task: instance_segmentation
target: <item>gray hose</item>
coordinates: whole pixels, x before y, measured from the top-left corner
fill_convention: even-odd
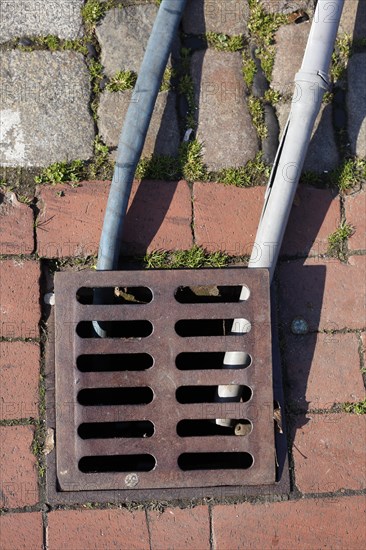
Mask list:
[[[248,268],[268,268],[272,280],[295,193],[303,166],[315,121],[320,109],[324,93],[329,89],[328,72],[343,6],[344,0],[318,0],[301,68],[295,77],[296,89],[293,98],[289,117],[275,160],[267,188],[264,206]],[[232,399],[239,401],[242,389],[239,385],[219,385],[217,393],[217,402]],[[223,369],[248,363],[249,357],[245,352],[225,352]],[[250,323],[244,319],[234,319],[232,332],[244,334],[250,331]],[[216,423],[223,426],[232,426],[232,419],[216,419]],[[247,288],[243,287],[240,300],[246,300]]]
[[[162,0],[147,46],[136,84],[120,136],[115,167],[104,220],[98,255],[97,270],[117,270],[123,229],[123,225],[134,176],[143,148],[152,114],[174,39],[186,4],[186,0]]]
[[[124,221],[136,168],[141,156],[151,118],[164,73],[181,18],[186,4],[186,0],[162,0],[148,43],[120,136],[115,167],[104,219],[98,254],[97,270],[117,270],[120,252]],[[114,297],[109,290],[95,289],[93,304],[109,303]],[[93,321],[94,330],[99,337],[106,337],[108,332],[108,323],[100,323]]]

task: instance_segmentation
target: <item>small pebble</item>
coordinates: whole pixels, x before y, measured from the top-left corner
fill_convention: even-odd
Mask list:
[[[46,293],[44,296],[44,303],[51,306],[55,305],[55,297],[54,293]]]
[[[29,47],[33,46],[34,42],[30,39],[26,37],[22,37],[21,39],[20,37],[18,44],[25,47]]]
[[[300,317],[295,317],[297,318],[294,318],[291,324],[291,330],[293,334],[299,335],[303,335],[308,333],[309,331],[309,327],[307,322],[304,318]]]

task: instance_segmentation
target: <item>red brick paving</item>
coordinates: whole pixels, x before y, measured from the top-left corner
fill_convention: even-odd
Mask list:
[[[152,547],[161,550],[180,549],[178,550],[191,549],[201,550],[210,548],[210,532],[208,506],[199,506],[192,509],[167,508],[163,513],[152,511],[148,512],[149,523]]]
[[[336,260],[314,259],[299,260],[282,263],[278,269],[280,286],[279,300],[280,308],[280,317],[288,330],[293,319],[300,316],[306,320],[311,330],[325,329],[332,330],[337,330],[345,328],[355,329],[364,327],[366,320],[365,298],[366,290],[366,256],[351,256],[347,265]]]
[[[345,334],[322,334],[294,335],[286,335],[286,344],[285,359],[287,376],[288,398],[295,406],[302,408],[320,409],[331,408],[334,403],[339,403],[359,401],[365,397],[365,392],[360,365],[357,334]]]
[[[239,255],[250,254],[255,238],[258,223],[263,204],[263,199],[265,188],[261,187],[243,189],[233,186],[227,186],[217,183],[199,183],[194,183],[193,195],[194,203],[194,227],[196,243],[211,252],[219,250],[225,251],[231,255]]]
[[[40,295],[39,285],[40,273],[40,267],[38,262],[32,261],[27,261],[20,259],[16,259],[0,261],[0,337],[14,338],[18,337],[25,338],[35,338],[39,337],[38,325],[40,318],[40,307],[39,303]]]
[[[337,414],[310,414],[296,418],[294,429],[294,444],[293,453],[295,465],[295,471],[296,485],[302,493],[312,493],[333,492],[342,489],[362,490],[366,488],[365,440],[366,432],[366,416],[343,413]]]
[[[33,513],[5,514],[0,516],[0,546],[2,550],[42,550],[43,546],[43,533],[42,514],[38,511]]]
[[[328,236],[336,230],[340,221],[340,202],[339,198],[334,191],[314,188],[300,185],[296,194],[293,206],[290,215],[281,251],[281,255],[287,255],[292,256],[299,255],[304,256],[309,254],[314,255],[322,254],[326,253],[328,246]]]
[[[213,529],[214,549],[221,550],[267,550],[271,549],[286,550],[313,550],[317,549],[354,550],[363,547],[366,536],[366,528],[363,518],[365,511],[365,496],[337,497],[333,499],[318,499],[258,504],[245,503],[233,506],[215,506],[213,510]]]
[[[80,187],[72,188],[67,183],[50,187],[44,186],[38,188],[39,204],[41,212],[37,222],[37,234],[38,252],[41,257],[56,257],[85,256],[97,254],[104,214],[110,186],[109,182],[81,182]],[[153,181],[144,180],[140,182],[134,181],[125,222],[122,250],[122,254],[143,254],[147,251],[159,249],[189,249],[193,244],[191,228],[191,197],[188,185],[185,181],[175,182]]]
[[[28,206],[19,202],[14,193],[9,192],[5,194],[0,193],[0,254],[6,255],[9,254],[15,255],[26,254],[31,254],[34,248],[33,227],[33,210]]]
[[[366,189],[354,195],[345,196],[345,211],[346,221],[354,227],[355,231],[353,235],[349,238],[348,243],[351,250],[366,250]]]
[[[0,453],[0,507],[12,508],[21,507],[32,505],[38,503],[38,490],[37,479],[36,458],[31,452],[34,430],[33,426],[0,426],[0,438],[1,442]]]
[[[40,350],[38,345],[32,343],[20,342],[1,342],[0,351],[0,420],[17,419],[31,417],[38,418],[38,404],[39,368]]]
[[[241,188],[214,183],[199,183],[194,183],[194,226],[196,243],[210,251],[222,250],[232,255],[239,255],[250,254],[254,242],[262,208],[265,188],[261,187],[249,188]],[[290,216],[289,221],[280,255],[303,256],[309,254],[324,254],[328,247],[328,236],[338,228],[340,217],[340,203],[339,198],[334,191],[317,189],[301,185],[298,190]]]
[[[78,548],[84,550],[96,550],[117,548],[121,550],[149,550],[149,540],[145,512],[141,511],[131,512],[124,509],[98,510],[87,510],[75,510],[51,512],[48,516],[48,550],[74,550]]]

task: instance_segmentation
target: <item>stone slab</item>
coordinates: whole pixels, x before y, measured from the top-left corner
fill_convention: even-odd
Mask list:
[[[18,201],[14,192],[7,192],[3,195],[0,191],[0,253],[5,255],[10,254],[16,255],[23,254],[31,254],[34,248],[33,227],[33,212],[30,207]]]
[[[351,250],[366,250],[366,188],[357,193],[346,196],[344,200],[346,221],[353,227],[354,231],[353,235],[350,236],[348,240],[348,245]]]
[[[84,550],[110,549],[115,548],[122,550],[149,550],[149,537],[147,528],[145,512],[140,510],[131,513],[127,509],[83,510],[62,510],[51,512],[48,516],[48,550],[73,549],[77,547]]]
[[[366,396],[360,366],[357,335],[353,333],[343,334],[336,334],[314,333],[305,335],[287,335],[284,355],[286,370],[287,395],[292,406],[302,410],[313,409],[330,409],[335,403],[354,402],[361,401]]]
[[[0,543],[2,550],[30,550],[43,550],[43,524],[41,512],[26,512],[18,514],[10,513],[0,515]]]
[[[6,260],[0,261],[0,337],[9,338],[39,338],[40,304],[40,294],[39,285],[41,273],[39,262],[33,261],[25,261],[20,258]]]
[[[258,138],[249,113],[246,101],[246,89],[242,74],[242,57],[239,52],[229,53],[209,49],[205,51],[198,51],[193,54],[191,67],[195,90],[195,99],[197,107],[196,117],[198,124],[196,136],[203,145],[203,160],[209,169],[215,171],[227,167],[234,167],[243,166],[248,160],[253,158],[258,150]]]
[[[293,205],[291,210],[282,245],[280,255],[295,256],[318,255],[326,253],[328,248],[328,236],[336,230],[340,223],[341,211],[340,199],[335,191],[327,189],[319,189],[312,187],[299,184],[295,197]]]
[[[151,538],[151,547],[161,550],[175,548],[181,550],[189,550],[193,549],[202,550],[208,550],[210,547],[210,531],[209,512],[207,506],[198,506],[193,509],[168,508],[162,513],[149,510],[148,512],[149,530]]]
[[[174,93],[170,92],[159,92],[150,124],[142,154],[143,157],[149,157],[154,153],[158,155],[162,155],[177,156],[180,142],[180,137],[176,107],[176,97]],[[99,122],[99,132],[106,144],[114,147],[118,146],[119,138],[120,134],[131,99],[133,95],[131,91],[119,92],[112,92],[104,91],[101,96],[98,112]]]
[[[2,60],[0,68],[1,93],[1,108],[0,112],[1,128],[0,165],[7,166],[41,167],[57,162],[76,159],[90,159],[93,153],[94,125],[89,109],[90,91],[90,77],[82,55],[72,51],[54,52],[45,51],[23,52],[13,50],[2,53]]]
[[[332,106],[323,104],[315,121],[314,127],[305,160],[303,170],[320,173],[331,171],[339,165],[339,156],[335,139],[335,134],[332,119]],[[281,102],[276,107],[277,114],[280,128],[280,136],[283,132],[290,112],[291,104]]]
[[[55,35],[62,39],[75,39],[83,36],[83,27],[81,13],[81,8],[84,4],[83,0],[60,0],[56,2],[51,2],[48,0],[1,0],[0,15],[0,44],[13,38],[25,36],[29,37],[36,36]]]
[[[0,453],[0,506],[3,508],[21,508],[27,506],[32,506],[38,502],[38,484],[36,464],[36,458],[32,453],[31,449],[34,433],[34,426],[0,426],[0,436],[1,440]]]
[[[318,498],[294,500],[282,502],[243,503],[232,506],[226,505],[216,505],[213,509],[213,548],[221,550],[262,550],[325,550],[329,549],[340,550],[345,549],[351,550],[363,547],[366,536],[366,528],[361,518],[365,512],[365,495],[358,496],[336,496],[328,498]]]
[[[350,139],[351,149],[352,153],[363,159],[366,155],[366,96],[365,92],[366,86],[366,53],[361,53],[353,55],[349,60],[347,70],[348,86],[347,100],[348,118],[348,134]]]
[[[27,342],[2,342],[0,348],[0,420],[6,420],[38,417],[39,385],[40,365],[39,367],[40,355],[40,350],[38,344]]]
[[[353,40],[361,39],[366,37],[366,4],[365,0],[345,0],[344,3],[339,29],[339,34],[348,34],[353,36]]]
[[[188,0],[183,17],[183,29],[186,34],[203,34],[207,32],[212,32],[226,34],[232,36],[234,35],[247,34],[247,23],[249,16],[249,7],[247,3],[240,0]]]
[[[280,263],[278,270],[280,287],[279,298],[281,320],[285,329],[289,332],[293,318],[302,317],[307,322],[310,332],[325,329],[329,330],[354,329],[361,329],[365,326],[366,312],[365,306],[366,284],[366,256],[349,256],[348,264],[342,263],[335,259],[308,258],[304,261],[300,260]]]
[[[259,0],[265,11],[269,13],[291,13],[300,9],[308,11],[308,14],[312,9],[313,0],[291,0],[289,3],[289,0]]]
[[[300,69],[311,25],[308,21],[297,25],[293,24],[283,26],[275,33],[275,42],[276,52],[274,65],[273,69],[271,86],[285,96],[292,96],[294,89],[294,81],[295,75]]]
[[[113,76],[116,72],[123,70],[129,70],[138,73],[158,9],[156,5],[152,4],[146,5],[131,5],[124,7],[109,10],[104,18],[96,28],[97,37],[101,46],[101,61],[104,67],[104,71],[109,77]]]
[[[293,430],[294,441],[293,452],[295,467],[295,482],[299,490],[304,493],[325,493],[343,490],[364,490],[366,486],[366,475],[364,449],[366,426],[366,416],[362,415],[340,413],[338,414],[309,414],[297,418]]]
[[[60,184],[56,186],[39,186],[38,193],[40,213],[37,225],[37,234],[38,254],[42,257],[54,257],[85,256],[97,254],[107,200],[110,186],[110,182],[100,182],[90,181],[81,183],[79,187],[73,188],[66,184]],[[143,180],[133,182],[128,210],[125,221],[122,245],[122,254],[143,254],[147,251],[162,249],[189,249],[193,244],[191,228],[191,197],[188,185],[186,181],[172,182]]]

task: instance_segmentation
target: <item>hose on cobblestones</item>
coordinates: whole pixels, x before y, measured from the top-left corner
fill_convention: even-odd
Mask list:
[[[318,0],[301,68],[295,77],[295,90],[292,100],[290,114],[277,153],[267,187],[264,204],[248,268],[268,268],[272,280],[290,212],[308,148],[316,118],[319,112],[324,94],[330,87],[328,73],[343,6],[344,0]],[[227,386],[218,386],[217,401],[240,400],[242,390],[241,386],[233,385]],[[250,364],[250,357],[243,352],[225,352],[223,368]],[[231,333],[244,334],[250,331],[250,323],[244,319],[234,319]],[[232,426],[232,419],[216,419],[216,423],[223,426]],[[239,300],[246,300],[248,296],[248,289],[244,286]]]
[[[153,27],[148,43],[120,136],[114,172],[106,209],[98,253],[97,270],[116,270],[118,266],[124,221],[136,168],[141,156],[151,118],[164,73],[180,21],[186,4],[186,0],[162,0]],[[99,304],[109,300],[101,290],[96,289],[94,293],[94,303]],[[99,336],[106,336],[106,332],[101,323],[93,322],[94,328]]]

